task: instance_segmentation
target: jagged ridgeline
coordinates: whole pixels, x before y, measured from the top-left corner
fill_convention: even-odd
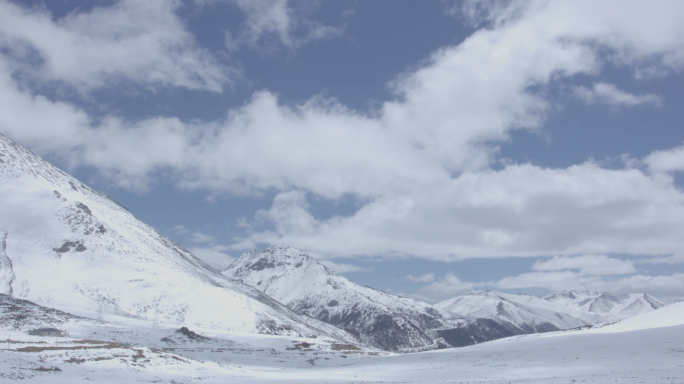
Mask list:
[[[497,291],[487,291],[457,297],[433,306],[354,283],[305,254],[289,246],[272,246],[264,251],[250,251],[243,254],[221,273],[252,286],[297,311],[354,333],[361,342],[383,349],[398,351],[413,351],[462,346],[515,335],[563,330],[612,321],[661,308],[663,304],[650,296],[642,294],[616,295],[570,291],[542,298],[528,295],[512,295]]]
[[[472,319],[489,319],[498,323],[509,333],[514,334],[535,333],[562,330],[615,321],[643,313],[653,311],[665,305],[647,294],[614,295],[606,293],[583,291],[568,291],[543,297],[521,294],[515,295],[497,291],[485,291],[457,297],[437,304],[435,307],[452,314]]]
[[[102,313],[157,321],[163,326],[288,335],[317,335],[353,343],[354,336],[342,330],[296,313],[259,291],[222,275],[171,240],[136,218],[104,193],[95,191],[1,134],[0,137],[0,293],[50,306],[80,309]]]
[[[253,286],[298,312],[303,313],[356,334],[361,342],[383,349],[398,351],[414,351],[467,345],[512,335],[494,321],[464,319],[424,303],[353,283],[309,256],[291,247],[283,246],[273,246],[262,252],[253,250],[244,254],[221,273]]]

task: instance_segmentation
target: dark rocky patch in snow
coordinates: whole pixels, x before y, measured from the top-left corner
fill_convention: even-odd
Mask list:
[[[31,329],[49,327],[58,328],[67,321],[74,320],[83,320],[96,321],[91,319],[78,316],[55,309],[42,306],[29,301],[13,297],[9,295],[0,294],[0,327],[4,329],[27,331]]]
[[[186,327],[182,327],[175,332],[178,333],[186,337],[191,340],[198,341],[206,341],[210,340],[210,338],[200,335],[190,330]]]

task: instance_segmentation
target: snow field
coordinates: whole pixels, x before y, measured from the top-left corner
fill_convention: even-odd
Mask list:
[[[80,330],[111,338],[136,336],[139,340],[150,339],[155,346],[70,350],[49,350],[37,352],[0,351],[0,367],[6,379],[23,378],[42,383],[83,382],[115,383],[148,381],[184,383],[417,383],[577,383],[684,383],[684,303],[678,303],[618,323],[598,328],[511,337],[471,346],[404,355],[386,354],[375,356],[327,350],[319,345],[309,345],[301,343],[317,343],[315,339],[289,339],[277,336],[263,336],[252,334],[215,334],[211,342],[200,343],[198,348],[192,340],[185,341],[172,330],[145,328],[112,324]],[[19,349],[41,341],[52,347],[100,346],[104,344],[78,344],[76,339],[67,339],[67,343],[55,343],[54,339],[29,336],[20,332],[10,332],[12,338],[26,343],[10,343],[10,349]],[[172,335],[178,344],[174,351],[160,349],[159,339],[165,335]]]

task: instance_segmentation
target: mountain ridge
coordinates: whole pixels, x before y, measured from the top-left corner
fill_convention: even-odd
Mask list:
[[[356,333],[362,342],[381,348],[391,350],[418,348],[435,348],[448,346],[433,332],[437,329],[450,328],[454,326],[444,315],[427,304],[389,294],[376,289],[355,284],[309,256],[291,247],[285,246],[272,246],[264,251],[247,251],[221,273],[252,286],[273,297],[292,309],[331,324]]]
[[[624,317],[659,308],[663,304],[648,295],[640,294],[622,296],[589,291],[567,291],[542,297],[508,294],[498,291],[484,291],[458,297],[433,305],[394,295],[354,283],[304,253],[289,246],[275,245],[263,251],[253,250],[245,252],[220,273],[252,286],[294,310],[355,333],[364,342],[382,349],[402,351],[426,350],[448,346],[461,346],[509,336],[562,330],[615,321],[620,317],[605,311],[592,310],[591,303],[596,307],[602,305],[625,310]],[[572,304],[572,300],[585,303],[581,305]],[[408,335],[397,336],[401,331]]]

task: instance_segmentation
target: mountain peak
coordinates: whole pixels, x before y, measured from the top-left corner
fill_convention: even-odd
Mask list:
[[[273,245],[263,251],[257,250],[251,250],[244,253],[227,268],[221,273],[238,276],[267,270],[269,274],[282,274],[289,270],[303,267],[307,268],[312,267],[319,269],[326,275],[337,274],[317,261],[317,260],[293,247],[282,245]]]
[[[294,310],[353,333],[364,343],[377,347],[390,350],[399,350],[405,348],[424,348],[433,349],[442,345],[437,330],[452,327],[440,312],[426,304],[402,298],[368,287],[361,286],[345,278],[299,250],[286,246],[273,246],[263,251],[253,251],[247,252],[234,261],[222,274],[247,284],[272,297]]]

